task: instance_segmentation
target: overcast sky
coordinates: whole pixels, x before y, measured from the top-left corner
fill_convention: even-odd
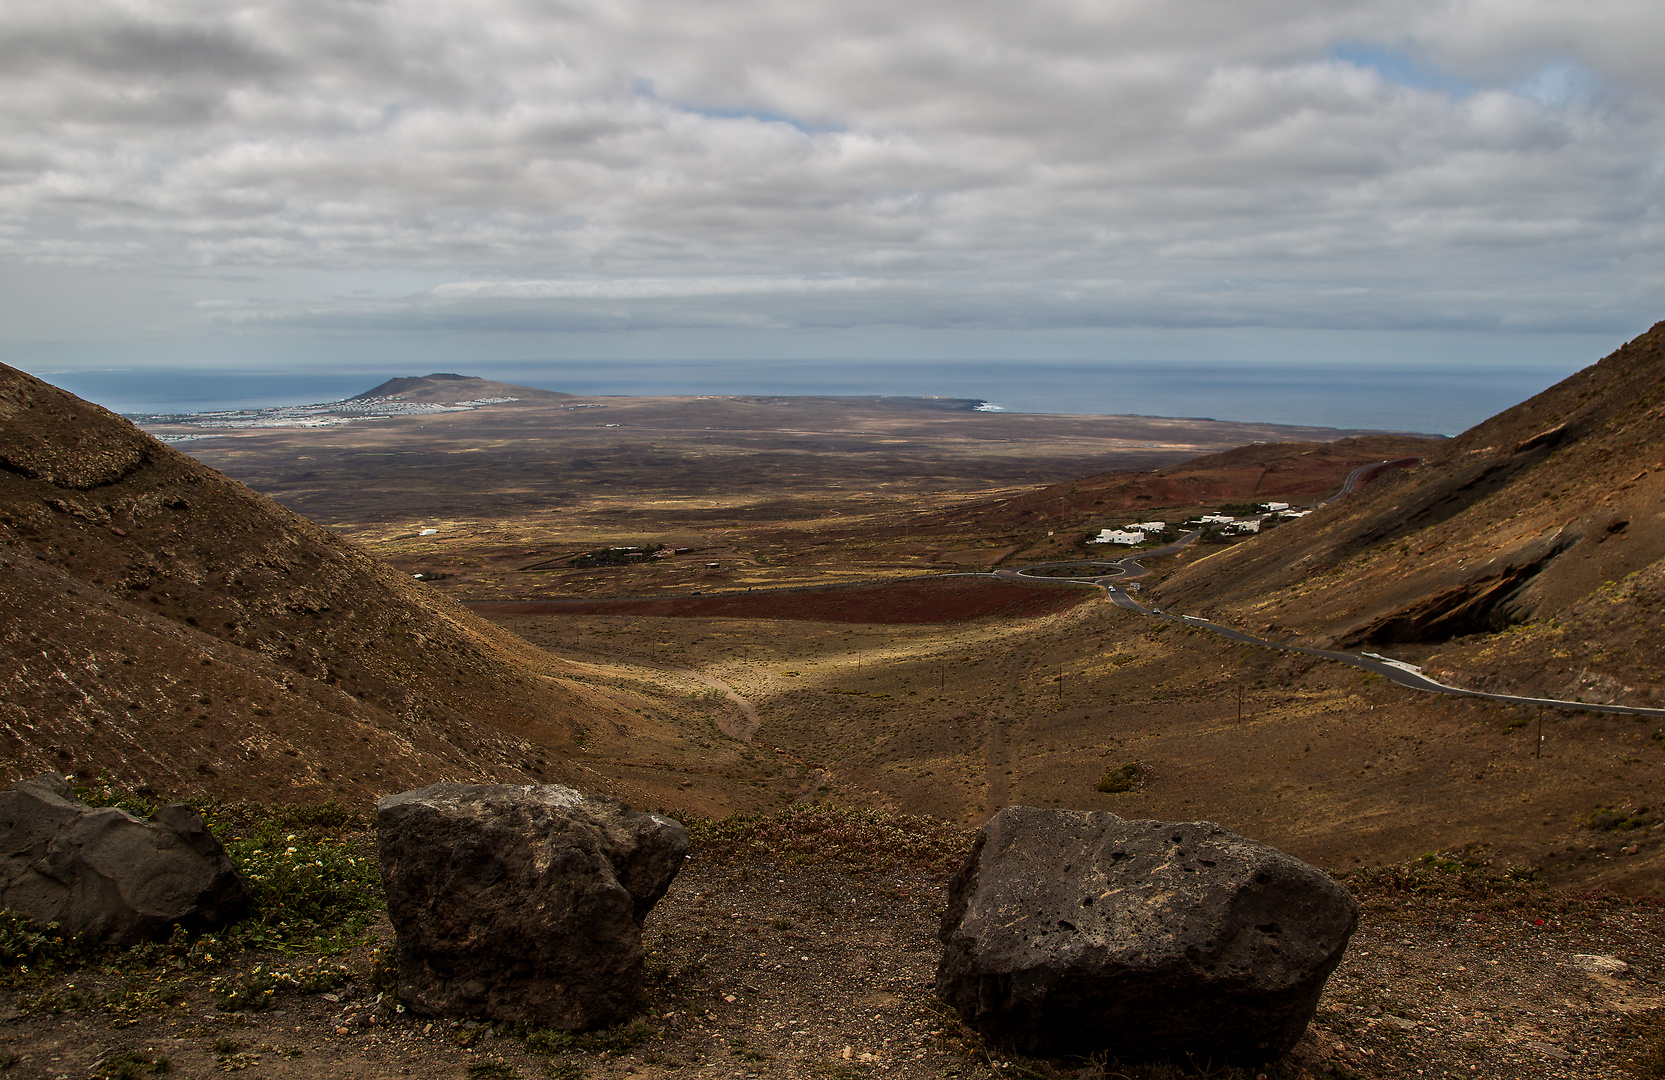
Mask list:
[[[1330,350],[1354,332],[1379,356],[1440,341],[1482,357],[1571,349],[1582,364],[1664,316],[1665,6],[1656,0],[1003,0],[6,0],[0,7],[0,357],[31,369],[117,363],[336,364],[373,357],[428,361],[553,356],[1161,356],[1277,348]]]

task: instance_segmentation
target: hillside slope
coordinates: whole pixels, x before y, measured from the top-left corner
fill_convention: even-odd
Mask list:
[[[1665,327],[1663,322],[1590,367],[1432,450],[1419,467],[1386,474],[1350,498],[1255,540],[1190,563],[1160,584],[1155,593],[1162,605],[1213,616],[1269,634],[1355,646],[1389,646],[1470,685],[1638,704],[1665,704],[1665,666],[1658,661],[1657,636],[1665,600]]]
[[[560,779],[571,773],[565,757],[582,733],[582,719],[617,710],[572,682],[553,659],[275,503],[147,436],[120,417],[0,364],[0,666],[0,780],[50,769],[90,778],[102,772],[169,791],[205,790],[235,798],[353,799],[445,778]]]

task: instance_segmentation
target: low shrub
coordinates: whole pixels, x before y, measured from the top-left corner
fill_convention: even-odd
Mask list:
[[[314,994],[343,985],[353,977],[352,971],[343,964],[318,963],[299,967],[266,969],[264,965],[257,965],[249,971],[224,975],[210,980],[208,990],[218,1006],[226,1011],[259,1011],[273,1007],[281,996]]]
[[[1652,814],[1649,808],[1644,806],[1628,811],[1605,807],[1600,807],[1585,819],[1585,826],[1596,831],[1614,831],[1620,829],[1634,829],[1648,827],[1658,820],[1657,816]]]
[[[1139,763],[1131,762],[1108,770],[1096,785],[1096,790],[1102,793],[1121,793],[1134,790],[1143,776],[1144,768]]]

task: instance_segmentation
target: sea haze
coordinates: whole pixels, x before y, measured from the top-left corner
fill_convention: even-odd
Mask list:
[[[1575,367],[1424,364],[1358,365],[1093,362],[905,362],[616,361],[485,361],[449,364],[444,370],[581,395],[900,395],[980,399],[1007,411],[1078,414],[1132,414],[1455,434],[1565,378]],[[326,402],[358,394],[394,375],[422,375],[430,370],[370,368],[356,370],[238,371],[149,368],[34,372],[87,399],[125,414],[211,411]]]

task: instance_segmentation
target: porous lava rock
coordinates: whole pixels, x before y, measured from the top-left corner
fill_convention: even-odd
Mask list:
[[[56,923],[63,934],[97,944],[125,946],[153,938],[176,924],[195,929],[218,927],[241,915],[251,898],[246,882],[197,814],[182,803],[166,804],[145,821],[115,807],[93,808],[78,800],[65,780],[51,773],[19,781],[0,795],[0,905],[43,924]]]
[[[1129,821],[1108,813],[1012,807],[998,813],[981,829],[967,862],[953,880],[941,930],[944,947],[935,990],[969,1024],[999,1044],[1030,1054],[1101,1053],[1131,1060],[1192,1056],[1198,1061],[1256,1062],[1281,1056],[1298,1041],[1357,923],[1357,904],[1341,885],[1304,862],[1208,822]]]
[[[378,850],[397,946],[397,981],[400,1001],[420,1015],[530,1022],[571,1032],[622,1022],[634,1014],[643,985],[642,922],[681,868],[689,846],[687,831],[676,820],[630,810],[615,800],[556,785],[473,785],[440,783],[378,801]]]

